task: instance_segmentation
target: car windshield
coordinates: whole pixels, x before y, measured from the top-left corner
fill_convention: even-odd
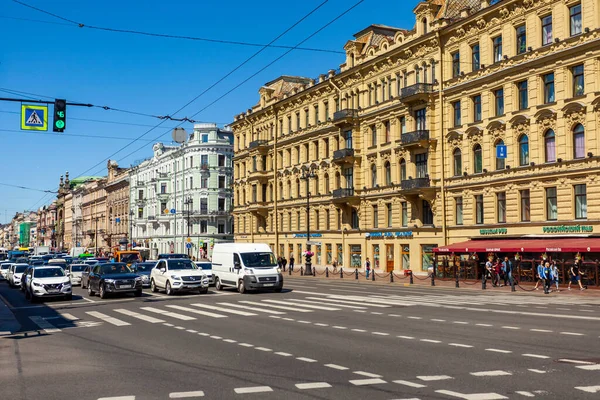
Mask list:
[[[15,271],[13,272],[18,273],[23,273],[27,267],[28,266],[22,265],[15,267]]]
[[[194,263],[187,259],[179,259],[175,260],[168,260],[169,270],[188,270],[197,269],[197,268]]]
[[[131,263],[139,260],[139,255],[136,253],[130,253],[128,254],[121,254],[120,257],[120,261],[126,263]]]
[[[135,268],[137,272],[150,272],[151,270],[155,265],[154,263],[141,263],[135,265]]]
[[[74,272],[82,272],[86,267],[86,265],[80,264],[78,265],[71,265],[71,271]]]
[[[84,263],[87,265],[94,265],[98,264],[98,261],[96,260],[92,261],[85,261]]]
[[[258,252],[256,253],[241,253],[241,256],[244,266],[248,268],[276,267],[277,265],[274,255],[270,252]]]
[[[1,269],[8,269],[10,265],[11,264],[3,264],[5,265],[1,265],[0,268]]]
[[[183,259],[187,259],[188,257],[187,255],[183,254],[163,254],[158,258],[169,259],[174,259],[174,258],[178,259],[182,258]]]
[[[106,264],[108,265],[103,265],[101,268],[101,273],[104,274],[123,274],[132,273],[131,269],[124,264]]]
[[[62,268],[56,267],[58,268],[50,268],[34,269],[33,274],[34,278],[42,278],[61,277],[65,276],[64,270]]]
[[[205,270],[211,270],[212,268],[212,264],[210,263],[196,263],[197,267],[202,269]]]

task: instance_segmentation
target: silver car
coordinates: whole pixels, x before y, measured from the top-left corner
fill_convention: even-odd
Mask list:
[[[84,264],[71,264],[71,265],[67,267],[67,275],[70,277],[72,285],[81,285],[82,281],[82,274],[88,265]]]

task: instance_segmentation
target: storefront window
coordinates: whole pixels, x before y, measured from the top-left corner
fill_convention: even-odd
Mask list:
[[[322,265],[321,260],[322,262],[321,257],[322,254],[321,249],[321,245],[317,245],[316,248],[315,255],[316,253],[316,264],[318,265]]]
[[[361,268],[361,245],[351,245],[350,248],[350,267],[353,268]]]
[[[410,269],[410,250],[409,245],[402,245],[400,246],[401,250],[402,268],[403,269]]]
[[[337,244],[336,247],[337,247],[336,252],[337,250],[337,261],[339,266],[343,266],[343,248],[342,244]]]
[[[394,268],[394,244],[386,244],[386,270],[391,272]]]
[[[298,244],[297,253],[296,261],[297,259],[299,263],[303,261],[299,261],[304,259],[302,255],[303,247],[303,245],[302,244]]]
[[[373,260],[374,268],[379,268],[380,266],[380,245],[378,244],[376,244],[372,246],[373,250]]]
[[[279,247],[279,252],[278,256],[282,257],[285,256],[285,246],[284,244],[280,244]]]
[[[434,256],[433,249],[438,246],[436,245],[422,245],[422,270],[426,272],[429,267],[433,267]]]
[[[288,254],[284,256],[289,260],[289,259],[293,254],[294,256],[294,248],[293,244],[288,244]]]

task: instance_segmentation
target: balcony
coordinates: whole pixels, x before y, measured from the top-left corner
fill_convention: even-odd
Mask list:
[[[272,207],[269,202],[258,201],[256,202],[252,202],[252,203],[248,205],[248,211],[253,212],[261,214],[266,214]]]
[[[348,148],[344,149],[342,149],[334,151],[332,161],[335,163],[341,164],[346,163],[354,163],[355,153],[354,149]]]
[[[268,181],[269,178],[273,176],[273,172],[265,171],[253,171],[249,173],[248,177],[248,181],[257,181],[264,182]]]
[[[332,203],[348,203],[353,201],[351,200],[358,200],[358,197],[355,192],[354,188],[341,188],[333,190],[332,195]]]
[[[406,180],[402,180],[401,183],[401,190],[406,191],[418,190],[423,189],[430,188],[430,181],[429,177],[426,177],[422,178],[418,178]]]
[[[338,125],[350,124],[354,123],[354,120],[358,118],[358,110],[354,109],[346,109],[335,112],[333,118],[333,124]]]
[[[251,150],[257,149],[259,150],[264,149],[262,148],[266,149],[270,146],[268,146],[268,141],[266,140],[256,140],[251,142],[250,141],[249,148]]]
[[[407,103],[412,103],[422,101],[428,101],[431,94],[434,93],[433,85],[428,83],[418,83],[401,89],[400,98],[402,102]]]
[[[148,221],[156,221],[156,216],[149,216],[147,217]]]
[[[429,130],[417,130],[417,131],[401,134],[401,144],[406,147],[411,146],[417,146],[426,147],[429,140],[430,135],[429,134]]]

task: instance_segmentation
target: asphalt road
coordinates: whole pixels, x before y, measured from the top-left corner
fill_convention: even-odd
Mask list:
[[[327,282],[309,278],[288,278],[283,293],[261,293],[240,295],[233,291],[211,292],[206,295],[179,295],[171,297],[146,291],[141,299],[127,296],[102,300],[76,288],[73,302],[51,301],[31,305],[20,292],[0,281],[0,296],[9,304],[21,325],[21,330],[0,338],[0,388],[3,399],[146,400],[177,398],[242,399],[460,399],[477,400],[535,398],[562,399],[597,399],[600,394],[600,297],[576,297],[564,292],[544,296],[541,292],[478,291],[433,287],[378,286],[345,281]]]

